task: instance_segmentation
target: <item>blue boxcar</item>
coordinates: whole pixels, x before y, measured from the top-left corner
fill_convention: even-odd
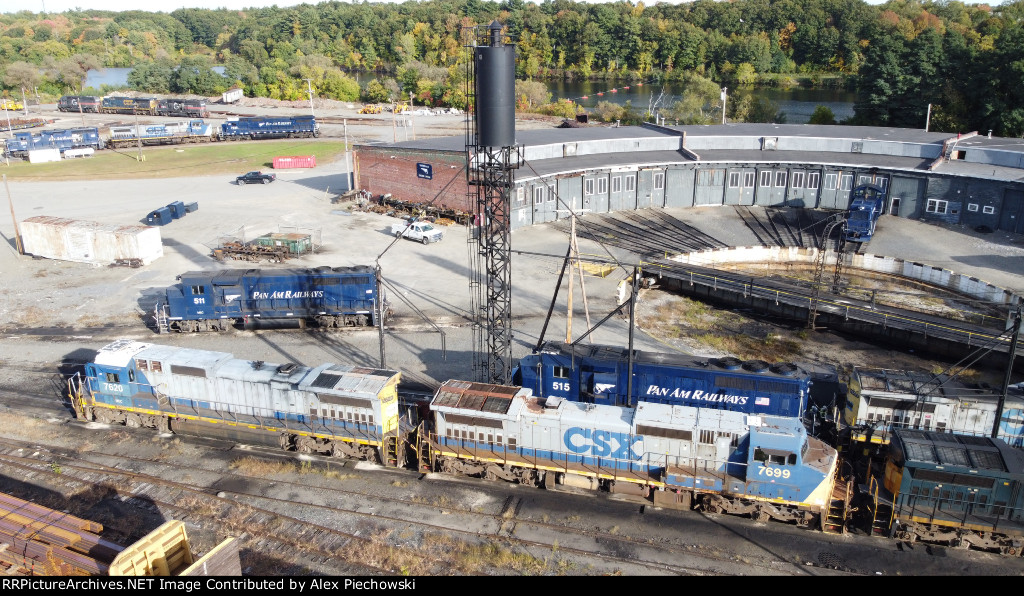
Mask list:
[[[187,332],[227,330],[236,322],[252,325],[271,320],[294,320],[304,326],[307,321],[315,322],[320,328],[375,325],[374,308],[378,293],[374,268],[364,266],[351,267],[320,267],[313,269],[277,269],[271,270],[245,269],[189,272],[179,276],[181,283],[168,289],[156,306],[157,327],[161,331]],[[381,294],[382,310],[386,314],[390,308]]]
[[[435,470],[548,486],[566,485],[645,495],[659,505],[687,507],[694,505],[710,511],[744,514],[810,525],[822,518],[831,499],[838,458],[836,450],[808,434],[800,421],[789,417],[755,416],[737,412],[642,402],[635,408],[595,405],[533,397],[527,389],[453,380],[443,384],[430,404],[435,426],[428,442]]]
[[[633,364],[632,395],[627,397],[628,349],[594,345],[572,345],[549,341],[538,353],[522,358],[515,374],[515,382],[541,396],[552,396],[574,401],[623,406],[636,406],[640,401],[737,411],[751,414],[802,417],[808,405],[811,380],[808,373],[791,363],[771,364],[760,361],[742,362],[734,358],[700,358],[682,355],[636,351]]]
[[[313,116],[294,116],[292,117],[243,117],[236,120],[229,120],[221,125],[220,140],[226,140],[282,138],[287,137],[318,137],[320,133],[319,125]]]

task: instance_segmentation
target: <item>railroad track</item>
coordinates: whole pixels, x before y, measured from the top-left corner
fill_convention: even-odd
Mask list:
[[[424,502],[424,497],[389,497],[383,490],[359,491],[307,474],[311,480],[301,483],[234,473],[205,467],[109,453],[107,448],[82,453],[0,438],[0,465],[28,481],[59,482],[71,491],[87,486],[117,486],[114,499],[144,511],[204,527],[244,536],[247,547],[267,556],[284,556],[296,550],[307,565],[327,565],[335,573],[397,572],[396,561],[425,573],[440,574],[460,566],[430,546],[434,540],[457,538],[456,555],[461,548],[478,549],[498,542],[514,552],[531,553],[537,562],[557,552],[621,567],[626,574],[660,573],[698,575],[729,573],[730,558],[697,551],[692,545],[664,544],[652,540],[522,517],[523,499],[511,494],[503,498],[499,507],[487,511],[446,497],[448,490],[435,502]],[[406,537],[384,548],[391,551],[386,563],[368,564],[365,559],[384,547],[384,537]],[[816,571],[797,565],[784,572],[769,564],[753,564],[764,573],[814,575]],[[391,486],[415,485],[416,473],[388,470]],[[260,453],[260,457],[292,459],[287,455]],[[189,485],[172,479],[184,476],[195,479]],[[352,476],[350,462],[344,462],[345,476]],[[194,486],[202,478],[212,479],[210,484]],[[140,468],[158,469],[152,473],[138,472]],[[466,480],[479,490],[478,481]],[[432,474],[422,477],[430,483]]]

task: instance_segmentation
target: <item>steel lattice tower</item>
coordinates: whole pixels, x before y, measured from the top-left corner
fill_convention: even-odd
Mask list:
[[[475,194],[475,212],[472,250],[476,250],[480,258],[470,257],[474,264],[473,283],[476,294],[474,306],[477,310],[475,365],[483,382],[510,384],[513,365],[512,351],[511,300],[512,296],[511,267],[510,201],[513,184],[513,170],[519,166],[519,152],[515,150],[514,97],[514,46],[506,44],[501,32],[502,25],[495,20],[481,37],[474,39],[472,69],[466,85],[474,91],[469,98],[474,108],[473,117],[467,120],[467,176],[471,194]],[[481,357],[486,349],[486,363]]]

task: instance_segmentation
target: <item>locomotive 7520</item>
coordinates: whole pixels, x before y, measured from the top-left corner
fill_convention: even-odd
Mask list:
[[[377,311],[388,317],[390,308],[381,290],[379,295],[374,269],[366,266],[350,267],[320,267],[313,269],[276,269],[272,270],[244,269],[190,272],[179,276],[180,283],[167,289],[154,308],[158,331],[196,332],[229,330],[236,321],[255,327],[262,321],[287,320],[299,322],[300,326],[313,322],[323,328],[375,325]]]

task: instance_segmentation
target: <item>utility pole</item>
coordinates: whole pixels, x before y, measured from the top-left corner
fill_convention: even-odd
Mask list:
[[[311,110],[311,116],[315,117],[314,107],[313,100],[313,91],[311,85],[311,79],[302,79],[307,82],[307,93],[309,98]]]
[[[28,104],[25,93],[25,88],[22,86],[21,88],[23,100],[23,112],[24,116],[28,117]]]
[[[926,119],[925,132],[929,132],[930,120],[930,113],[932,105],[932,104],[929,103],[927,107]]]
[[[727,87],[722,87],[721,89],[722,111],[722,125],[726,124],[726,113],[727,91]]]
[[[1016,352],[1016,348],[1022,321],[1022,305],[1018,302],[1014,318],[1013,330],[1009,350],[1009,357],[1002,390],[996,409],[991,437],[996,439],[998,433],[1004,406],[1008,393]]]
[[[352,190],[354,182],[354,173],[352,168],[351,155],[347,135],[347,119],[343,119],[344,135],[346,154],[346,165],[348,170],[347,177],[348,184],[346,190]]]
[[[137,161],[140,162],[144,161],[144,158],[142,154],[141,133],[139,126],[138,113],[137,109],[132,109],[135,116],[136,135],[137,139],[138,152]],[[81,106],[81,101],[79,101],[79,105]]]
[[[7,181],[6,175],[5,173],[2,177],[8,197],[9,205],[13,223],[17,250],[19,255],[24,255],[20,233],[13,206],[13,202]]]

